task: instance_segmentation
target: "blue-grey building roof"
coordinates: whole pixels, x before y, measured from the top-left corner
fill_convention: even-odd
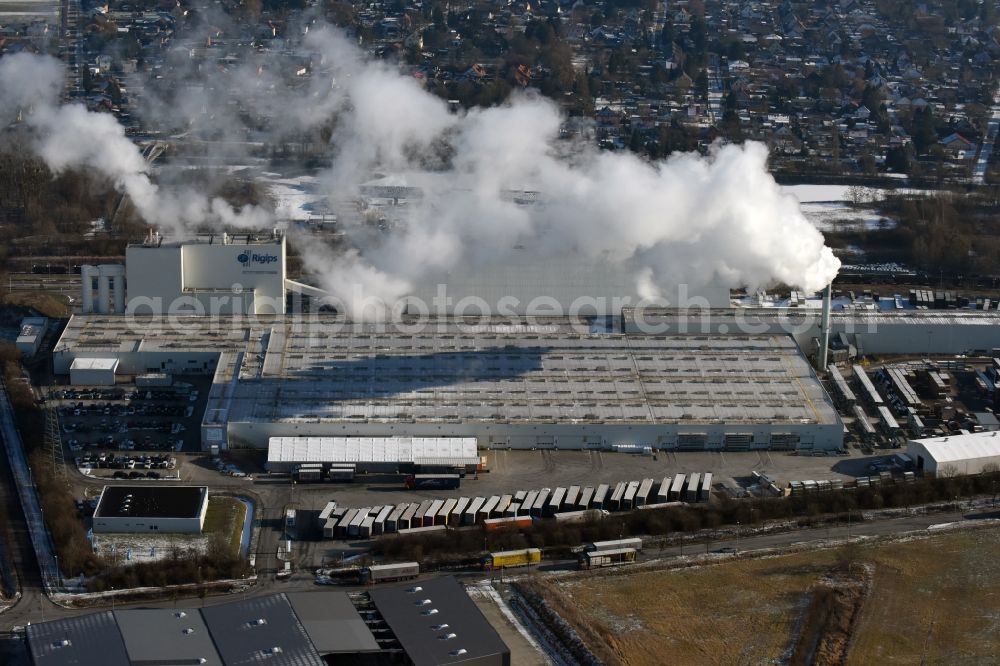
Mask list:
[[[310,640],[308,634],[296,615],[285,594],[277,594],[203,608],[202,614],[217,650],[224,663],[230,666],[249,664],[266,663],[270,666],[326,666]]]
[[[113,613],[107,611],[28,625],[26,632],[34,666],[130,666],[130,661]]]
[[[115,612],[115,618],[129,658],[133,664],[200,664],[204,666],[223,666],[208,630],[199,612],[191,609],[134,609]]]
[[[380,647],[372,633],[345,592],[292,592],[286,595],[292,607],[319,654],[365,652],[378,651]]]
[[[510,666],[510,650],[454,577],[447,576],[408,584],[373,588],[370,593],[372,601],[415,666],[436,666],[474,662],[478,665]]]

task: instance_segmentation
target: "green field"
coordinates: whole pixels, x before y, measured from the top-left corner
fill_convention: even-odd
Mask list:
[[[243,524],[246,517],[246,506],[241,502],[233,498],[224,496],[215,496],[210,497],[204,524],[203,533],[210,537],[217,534],[221,534],[225,536],[233,553],[238,554],[241,542]]]

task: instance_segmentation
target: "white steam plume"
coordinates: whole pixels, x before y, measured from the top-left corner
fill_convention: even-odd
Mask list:
[[[580,143],[568,145],[558,137],[564,116],[552,102],[537,96],[517,94],[504,106],[451,115],[441,100],[379,62],[364,61],[339,33],[316,30],[305,41],[331,64],[346,98],[334,136],[335,157],[326,188],[337,192],[356,185],[376,169],[397,173],[420,171],[423,160],[438,142],[446,140],[452,152],[449,164],[431,181],[417,177],[425,196],[409,203],[402,226],[374,245],[367,241],[351,261],[356,270],[362,261],[373,276],[369,294],[391,303],[424,277],[450,270],[468,273],[484,263],[500,264],[517,252],[519,260],[567,255],[612,262],[632,273],[639,294],[655,298],[661,287],[681,285],[762,286],[779,281],[814,292],[831,281],[841,264],[791,196],[784,194],[766,169],[767,148],[758,143],[714,147],[707,157],[683,153],[653,164],[628,152],[601,152]],[[346,299],[343,268],[335,265],[320,273],[326,287]],[[504,192],[519,187],[539,191],[542,205],[521,206]]]
[[[211,198],[195,190],[163,191],[149,178],[149,166],[136,145],[126,137],[124,129],[111,114],[91,112],[79,104],[58,104],[63,78],[62,64],[54,58],[22,53],[0,59],[0,121],[9,121],[18,115],[33,130],[32,139],[35,150],[53,172],[57,173],[70,168],[90,168],[115,183],[116,187],[129,196],[144,220],[173,235],[183,237],[201,225],[223,225],[247,227],[266,227],[271,221],[267,211],[251,206],[236,210],[220,198]]]
[[[398,209],[403,219],[388,233],[374,234],[363,223],[339,219],[350,249],[336,253],[313,242],[302,250],[306,268],[358,316],[372,297],[392,304],[421,281],[447,271],[471,273],[479,266],[569,255],[612,263],[632,276],[638,294],[651,298],[678,284],[758,287],[779,281],[812,292],[834,278],[840,264],[791,196],[784,194],[767,171],[764,145],[716,146],[708,156],[681,154],[653,164],[627,152],[600,152],[590,145],[559,138],[563,115],[551,101],[529,94],[516,94],[503,106],[451,114],[443,101],[386,63],[366,59],[356,46],[335,29],[312,27],[297,46],[312,75],[303,85],[277,55],[251,54],[240,67],[199,71],[198,86],[174,85],[175,97],[156,98],[160,118],[223,135],[229,144],[303,135],[320,127],[332,127],[331,168],[321,175],[323,190],[339,197],[354,197],[375,172],[387,174],[398,183],[420,185],[424,196]],[[132,199],[146,220],[176,234],[203,225],[273,226],[270,214],[257,208],[236,209],[198,193],[157,186],[149,178],[146,162],[110,116],[56,103],[62,75],[56,61],[31,55],[0,58],[0,113],[29,109],[22,117],[36,131],[38,152],[54,170],[87,165],[113,179]],[[538,205],[521,205],[512,200],[509,190],[539,191]],[[186,84],[191,73],[180,67],[177,82]]]

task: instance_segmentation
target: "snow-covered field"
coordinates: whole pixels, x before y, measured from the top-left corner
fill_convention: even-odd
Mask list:
[[[261,175],[260,180],[267,185],[275,204],[277,216],[281,219],[299,221],[308,220],[317,214],[321,214],[325,208],[324,197],[320,194],[315,193],[317,179],[313,176],[284,177],[279,174],[271,172],[267,172]]]
[[[801,205],[801,209],[805,217],[818,229],[822,231],[844,230],[864,228],[869,230],[883,228],[892,228],[896,221],[879,216],[875,209],[866,207],[860,208],[850,207],[844,202],[810,202]]]
[[[869,230],[884,227],[890,228],[895,225],[894,221],[881,218],[873,207],[853,207],[849,205],[853,197],[851,187],[846,185],[792,185],[783,187],[784,191],[794,196],[799,200],[803,214],[814,226],[822,231],[843,230],[864,228]],[[860,188],[865,200],[877,200],[883,197],[886,190],[874,188]]]
[[[209,535],[189,535],[167,534],[156,535],[138,534],[102,534],[94,536],[94,551],[101,557],[111,561],[117,560],[124,565],[157,561],[171,557],[174,550],[179,550],[182,555],[191,550],[201,553],[208,551]]]

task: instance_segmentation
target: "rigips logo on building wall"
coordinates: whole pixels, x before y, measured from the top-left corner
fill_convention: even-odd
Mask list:
[[[238,262],[245,267],[246,267],[252,264],[259,265],[267,265],[272,263],[276,263],[279,259],[277,255],[269,254],[262,254],[247,252],[243,252],[237,256]]]

